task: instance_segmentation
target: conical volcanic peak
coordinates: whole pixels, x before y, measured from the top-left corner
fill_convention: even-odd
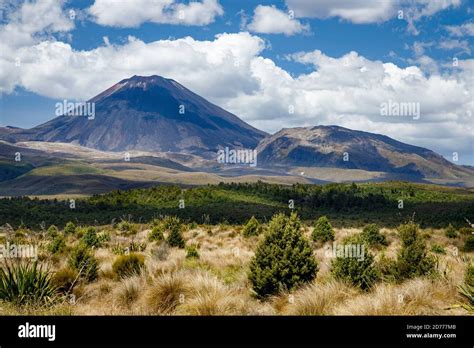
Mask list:
[[[93,119],[75,116],[60,116],[44,124],[23,132],[17,132],[15,136],[21,140],[30,140],[54,142],[67,142],[107,151],[141,150],[146,151],[167,151],[199,154],[208,157],[224,146],[233,147],[255,148],[259,141],[267,134],[252,127],[234,115],[213,104],[171,79],[155,75],[151,76],[135,76],[123,80],[88,101],[96,106]]]

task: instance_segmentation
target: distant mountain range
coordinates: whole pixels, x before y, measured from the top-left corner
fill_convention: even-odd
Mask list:
[[[288,183],[301,182],[362,181],[402,179],[412,181],[424,181],[474,187],[474,171],[472,167],[455,165],[433,151],[397,141],[386,136],[334,126],[287,128],[270,135],[251,126],[232,114],[200,97],[175,81],[158,76],[134,76],[118,83],[90,100],[96,109],[93,117],[75,116],[65,113],[48,122],[33,128],[0,127],[0,176],[0,195],[62,193],[94,193],[115,188],[146,186],[159,182],[191,184],[215,183],[221,181],[252,181],[259,180]],[[217,152],[223,148],[256,150],[258,161],[256,167],[217,163]],[[16,151],[24,154],[21,162],[13,161]],[[124,159],[124,152],[132,153],[131,160]],[[68,184],[76,189],[67,190]],[[62,186],[55,185],[59,180]]]
[[[386,136],[334,126],[317,126],[311,127],[286,128],[262,140],[257,149],[259,164],[266,166],[303,167],[329,167],[334,168],[357,169],[398,174],[422,178],[458,178],[472,175],[472,170],[465,167],[454,165],[443,157],[430,150],[400,142]]]

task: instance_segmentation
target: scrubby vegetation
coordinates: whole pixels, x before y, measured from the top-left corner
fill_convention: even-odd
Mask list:
[[[425,242],[419,232],[419,226],[413,222],[409,222],[400,226],[398,230],[402,244],[396,263],[396,277],[401,280],[426,275],[435,271],[436,260],[433,256],[428,254]]]
[[[168,233],[166,240],[169,246],[173,247],[184,248],[185,246],[185,242],[183,238],[181,233],[182,225],[179,219],[179,218],[174,217],[164,218],[165,230],[169,232]]]
[[[244,237],[248,237],[255,236],[259,235],[262,231],[262,227],[258,220],[253,216],[252,216],[245,225],[243,229],[243,233]]]
[[[136,275],[140,273],[144,266],[144,256],[136,253],[132,253],[128,255],[122,255],[117,257],[112,266],[113,271],[118,279],[123,278],[130,277]]]
[[[466,238],[465,243],[463,249],[466,252],[473,252],[474,250],[474,236],[471,235]]]
[[[453,228],[452,224],[449,224],[445,231],[445,233],[446,237],[451,238],[456,238],[458,234],[458,233],[454,227]]]
[[[326,215],[337,227],[361,227],[370,222],[387,227],[395,227],[412,216],[414,211],[423,227],[445,228],[450,223],[456,228],[465,226],[465,217],[474,216],[474,192],[464,189],[430,185],[396,182],[361,184],[296,185],[289,186],[257,182],[259,183],[233,183],[183,189],[177,186],[158,186],[146,189],[120,190],[77,200],[75,209],[70,209],[68,200],[41,200],[37,198],[20,197],[0,199],[0,226],[7,222],[17,229],[23,222],[28,228],[40,228],[41,224],[54,224],[60,228],[73,220],[76,225],[109,224],[113,221],[120,221],[116,227],[125,234],[134,234],[137,222],[148,222],[161,215],[172,215],[199,223],[209,222],[214,224],[225,221],[237,224],[244,224],[253,216],[261,221],[269,221],[274,214],[288,210],[288,200],[293,200],[301,218],[306,221],[313,220],[322,215]],[[186,203],[186,209],[179,209],[177,202],[183,198]],[[398,208],[398,199],[403,199],[404,209]]]
[[[250,265],[250,270],[249,279],[252,284],[253,289],[257,296],[261,298],[286,290],[290,290],[315,278],[317,270],[317,265],[308,242],[303,235],[301,229],[301,223],[295,212],[289,218],[282,214],[277,215],[270,221],[268,229],[264,239],[257,248],[255,256]]]
[[[380,228],[375,224],[369,224],[363,228],[361,235],[361,240],[371,246],[376,245],[387,245],[387,243],[386,239],[384,235],[380,233]]]
[[[76,227],[74,223],[70,221],[68,221],[64,229],[64,233],[67,234],[74,234],[76,231]]]
[[[98,275],[98,264],[93,252],[83,245],[79,245],[73,250],[69,260],[69,266],[73,269],[79,273],[80,277],[90,282],[95,280]]]
[[[350,282],[355,286],[365,290],[370,289],[379,278],[377,271],[374,265],[374,256],[367,252],[363,257],[359,258],[355,257],[338,257],[332,261],[332,274],[338,279]]]
[[[313,240],[322,242],[333,241],[335,238],[334,231],[327,217],[326,216],[322,216],[316,221],[312,235]]]
[[[198,249],[195,245],[192,245],[186,248],[186,258],[190,259],[195,258],[199,258],[199,254]]]
[[[56,293],[56,289],[52,282],[52,274],[41,266],[38,262],[18,262],[4,261],[0,267],[0,300],[12,303],[19,306],[23,306],[27,305],[34,306],[48,305],[54,302]]]
[[[472,279],[473,235],[464,218],[473,219],[471,193],[462,190],[403,183],[311,186],[307,185],[282,186],[259,184],[235,184],[183,189],[174,186],[115,192],[76,201],[76,210],[72,210],[64,201],[28,199],[24,198],[0,200],[0,218],[13,217],[0,223],[0,239],[3,244],[12,243],[38,246],[38,261],[21,262],[22,270],[14,261],[0,271],[0,314],[34,313],[38,314],[241,315],[464,315],[472,313]],[[364,246],[364,257],[329,256],[328,248],[349,244]],[[397,197],[404,197],[404,210],[392,207]],[[176,209],[177,197],[186,201],[186,209]],[[445,233],[450,224],[457,233],[452,239]],[[290,212],[287,205],[289,199],[295,200],[295,212]]]

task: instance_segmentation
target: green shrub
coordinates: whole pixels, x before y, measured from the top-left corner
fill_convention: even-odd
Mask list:
[[[185,246],[185,242],[181,234],[181,231],[178,229],[180,228],[174,227],[170,232],[167,239],[167,243],[172,247],[184,248]]]
[[[176,217],[170,217],[166,216],[162,221],[163,230],[167,232],[168,236],[166,240],[169,246],[173,247],[184,248],[185,246],[185,242],[183,238],[181,233],[182,225],[180,220]]]
[[[98,246],[101,246],[105,244],[106,243],[111,241],[111,237],[109,233],[107,232],[103,232],[97,235],[98,242]]]
[[[332,241],[336,238],[335,237],[334,231],[327,217],[326,216],[322,216],[316,221],[312,235],[312,239],[315,241],[319,241],[323,242]]]
[[[74,223],[72,222],[68,222],[65,227],[64,229],[64,233],[67,234],[74,234],[76,231],[76,227]]]
[[[262,227],[258,220],[253,216],[252,216],[248,221],[244,227],[243,230],[243,236],[246,237],[256,236],[260,234],[262,230]]]
[[[369,245],[387,245],[387,243],[386,239],[384,235],[380,233],[380,228],[375,224],[369,224],[364,227],[362,232],[361,233],[361,240]]]
[[[352,257],[338,257],[331,261],[332,266],[331,271],[335,278],[347,281],[364,290],[369,290],[379,278],[377,271],[374,265],[374,258],[370,253],[366,253],[363,259]]]
[[[458,234],[458,233],[454,227],[450,224],[449,224],[445,231],[445,233],[446,237],[451,238],[456,238]]]
[[[48,246],[48,251],[52,253],[53,254],[63,251],[66,246],[65,238],[61,235],[57,235],[53,240]]]
[[[14,262],[4,261],[0,268],[0,300],[21,306],[26,305],[48,305],[53,303],[56,298],[56,289],[52,282],[51,273],[40,266],[37,261],[33,262]]]
[[[150,242],[157,241],[163,241],[164,239],[164,235],[163,231],[164,229],[164,225],[157,225],[159,226],[154,226],[149,234],[148,238]]]
[[[435,271],[436,259],[427,253],[425,242],[419,235],[419,226],[413,222],[409,222],[399,227],[398,229],[402,242],[402,247],[398,255],[397,262],[397,279],[401,280],[404,279],[427,275]]]
[[[382,253],[376,265],[377,270],[382,280],[388,282],[394,282],[397,280],[398,276],[397,265],[397,261],[389,258],[385,256],[386,255]]]
[[[69,267],[65,267],[55,272],[52,278],[52,282],[56,287],[59,292],[63,293],[67,293],[71,291],[78,277],[77,271]]]
[[[295,212],[289,218],[283,214],[278,214],[273,217],[264,238],[258,246],[255,255],[251,261],[250,266],[249,279],[257,297],[262,298],[275,294],[282,290],[290,290],[298,286],[315,278],[317,271],[317,263],[313,256],[311,248],[308,242],[304,237],[301,230],[301,223]]]
[[[88,248],[83,245],[80,245],[72,251],[69,262],[70,267],[78,272],[81,278],[87,281],[93,281],[97,279],[98,273],[98,263],[96,259],[92,253]]]
[[[471,235],[467,237],[465,241],[464,246],[463,248],[464,252],[470,252],[474,251],[474,236],[472,235]]]
[[[464,235],[468,236],[473,235],[474,231],[474,229],[472,228],[467,227],[463,227],[459,229],[459,233],[462,235]]]
[[[199,255],[197,247],[194,245],[192,245],[186,248],[187,253],[186,254],[186,258],[199,258]]]
[[[51,239],[53,239],[58,236],[59,232],[58,228],[54,225],[51,225],[48,229],[46,233],[47,237]]]
[[[112,268],[118,279],[129,277],[140,273],[144,266],[144,256],[139,254],[132,253],[128,255],[122,255],[117,257],[112,266]]]
[[[445,248],[444,247],[440,245],[434,244],[433,246],[432,244],[431,250],[432,252],[440,254],[446,254]]]
[[[96,247],[100,246],[100,242],[97,233],[96,229],[93,227],[88,227],[85,232],[81,239],[81,241],[85,246],[90,247]]]
[[[117,224],[117,229],[122,232],[126,234],[133,234],[137,233],[137,227],[133,224],[127,221],[124,220]]]
[[[116,244],[112,246],[111,250],[114,254],[119,255],[127,254],[135,252],[141,252],[145,250],[147,246],[145,242],[143,243],[136,242],[134,241],[130,241],[129,243],[124,245],[125,244],[116,243]]]

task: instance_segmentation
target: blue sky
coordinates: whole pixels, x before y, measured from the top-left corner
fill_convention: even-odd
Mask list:
[[[363,1],[319,0],[255,1],[207,0],[196,2],[172,0],[115,0],[65,1],[42,0],[24,3],[1,0],[2,18],[0,32],[0,82],[0,126],[32,127],[53,118],[55,102],[65,100],[86,100],[122,79],[135,75],[157,74],[172,78],[259,128],[273,132],[285,127],[333,124],[385,134],[396,139],[435,150],[450,160],[454,152],[459,153],[459,162],[474,164],[473,145],[473,67],[472,50],[474,27],[472,2],[459,0],[367,0]],[[380,104],[388,100],[420,103],[422,112],[420,120],[380,117]],[[288,115],[289,106],[297,111]]]

